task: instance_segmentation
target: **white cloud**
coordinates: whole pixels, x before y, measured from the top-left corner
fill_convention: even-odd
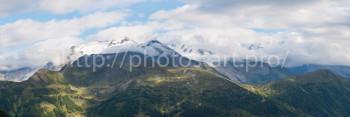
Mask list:
[[[127,37],[139,43],[143,43],[146,40],[153,39],[157,36],[151,32],[153,32],[153,31],[152,27],[148,27],[143,25],[137,25],[135,26],[128,26],[114,27],[100,31],[96,34],[90,35],[87,39],[87,41],[102,40],[109,40],[107,41],[114,40],[121,40]]]
[[[51,12],[55,14],[62,14],[74,12],[76,11],[85,13],[86,12],[104,11],[108,10],[112,10],[118,8],[125,8],[130,5],[136,3],[145,1],[147,0],[0,0],[0,16],[5,16],[9,14],[23,12],[38,11],[42,10]]]
[[[0,58],[0,66],[2,66],[0,70],[4,70],[13,69],[30,66],[31,67],[35,66],[36,67],[42,66],[49,62],[53,62],[55,66],[56,65],[61,65],[61,64],[66,62],[66,54],[69,54],[70,48],[71,47],[78,44],[83,43],[83,40],[79,38],[69,37],[64,37],[60,38],[50,39],[36,43],[30,46],[24,50],[16,53],[11,53],[3,54]]]
[[[140,2],[145,0],[39,0],[39,7],[44,10],[50,11],[57,14],[67,13],[75,11],[84,12],[92,11],[97,10],[107,10],[113,8],[122,8],[132,4],[135,3]]]
[[[26,11],[32,9],[34,7],[33,4],[30,4],[34,1],[30,0],[0,0],[0,16],[4,16],[9,14],[10,13],[16,13]]]
[[[93,34],[87,37],[84,43],[95,40],[106,40],[121,39],[128,37],[140,43],[144,42],[151,39],[158,39],[165,43],[174,41],[200,48],[211,50],[220,55],[230,55],[234,53],[242,57],[249,54],[262,55],[276,55],[283,56],[288,51],[290,52],[288,61],[290,66],[308,63],[321,64],[328,64],[349,65],[350,58],[348,53],[350,53],[350,31],[349,27],[350,9],[350,2],[345,0],[332,1],[330,0],[298,0],[294,1],[288,0],[224,0],[220,1],[206,0],[186,0],[187,4],[178,8],[166,11],[159,11],[150,16],[148,23],[142,24],[134,23],[130,22],[122,23],[120,27],[114,27],[99,31],[97,34]],[[67,20],[53,20],[46,22],[41,22],[30,20],[20,20],[10,24],[0,26],[0,48],[4,48],[9,47],[32,43],[36,41],[48,39],[28,48],[25,52],[21,52],[16,55],[0,56],[0,60],[4,60],[4,66],[29,64],[41,61],[59,61],[58,56],[53,55],[75,44],[82,43],[82,39],[72,39],[74,42],[69,42],[69,38],[60,38],[63,37],[72,37],[80,35],[86,29],[106,27],[106,26],[120,22],[125,14],[117,12],[98,12],[88,16]],[[77,11],[82,12],[88,12],[96,10],[107,10],[115,7],[119,8],[144,0],[131,0],[133,1],[121,0],[116,1],[108,0],[103,0],[98,2],[93,0],[77,0],[73,1],[63,0],[38,0],[39,9],[50,11],[59,14]],[[253,31],[253,28],[278,30],[282,29],[283,31],[276,33],[266,33]],[[263,46],[263,49],[257,50],[248,50],[245,45],[256,44]],[[22,60],[26,61],[14,65],[12,60]],[[53,43],[65,43],[67,41],[67,45],[56,45]],[[6,8],[0,9],[0,12],[6,12]],[[54,49],[50,46],[54,47],[60,49]]]
[[[61,65],[66,62],[66,58],[69,53],[71,47],[87,43],[98,40],[114,40],[119,39],[121,40],[127,37],[139,43],[142,43],[149,40],[158,38],[159,36],[157,33],[158,30],[171,30],[178,29],[182,26],[172,23],[168,23],[150,22],[146,24],[126,24],[122,26],[118,27],[114,27],[106,29],[100,31],[96,34],[91,34],[85,39],[75,38],[76,34],[80,34],[79,31],[75,33],[63,33],[59,35],[54,35],[50,36],[50,38],[35,42],[25,49],[21,51],[14,53],[5,53],[1,54],[0,59],[0,66],[1,66],[0,70],[4,70],[13,69],[24,67],[40,66],[44,65],[49,62],[52,62],[56,65]],[[62,27],[71,27],[77,25],[81,25],[87,27],[103,26],[106,24],[96,25],[101,23],[94,24],[87,21],[93,22],[95,18],[88,18],[89,16],[85,17],[85,19],[90,19],[86,21],[79,20],[81,24],[75,24],[73,23]],[[26,39],[30,39],[29,37],[23,36],[25,40]],[[53,34],[57,34],[59,32],[52,32]],[[70,32],[73,32],[68,29],[64,29]],[[64,25],[62,23],[55,25]],[[27,41],[33,43],[33,39],[32,41]],[[101,16],[96,16],[99,18]],[[78,22],[77,20],[73,22]],[[18,45],[17,43],[13,45]]]
[[[157,39],[159,36],[159,31],[163,31],[176,30],[182,29],[182,25],[175,22],[168,22],[164,23],[156,22],[149,22],[145,24],[141,24],[137,23],[135,24],[131,23],[125,24],[119,27],[114,27],[107,29],[99,31],[97,34],[93,34],[87,37],[86,41],[103,40],[114,40],[123,39],[127,37],[139,43],[142,43],[149,40]]]
[[[75,18],[68,20],[51,20],[47,22],[42,22],[36,21],[29,19],[23,20],[19,20],[13,23],[7,24],[0,26],[0,39],[1,37],[0,44],[1,42],[0,49],[8,47],[14,47],[22,45],[27,44],[46,39],[71,36],[78,36],[84,31],[88,29],[105,27],[109,25],[118,23],[127,15],[119,12],[97,12],[92,14],[85,16],[81,18]]]
[[[235,56],[239,59],[243,59],[248,56],[253,55],[259,57],[275,55],[279,56],[281,61],[283,61],[285,55],[289,53],[286,65],[289,66],[296,66],[304,64],[318,64],[341,65],[350,65],[350,60],[349,56],[345,56],[350,52],[350,49],[347,48],[342,44],[326,41],[324,39],[316,38],[306,38],[302,33],[294,32],[283,32],[272,35],[268,34],[255,32],[251,30],[236,28],[226,29],[204,28],[199,29],[195,29],[175,31],[171,31],[167,33],[159,35],[159,39],[163,42],[180,42],[180,44],[190,45],[195,48],[199,48],[212,51],[216,54],[222,57],[227,56]],[[246,47],[253,44],[258,45],[264,47],[258,50],[250,50]]]
[[[201,3],[197,3],[189,4],[183,6],[172,10],[166,11],[160,11],[156,13],[151,16],[152,19],[158,19],[177,20],[187,24],[191,26],[202,27],[216,27],[225,28],[229,27],[252,28],[277,29],[285,28],[289,29],[293,29],[301,27],[311,27],[323,25],[334,24],[334,25],[347,23],[349,16],[350,4],[340,6],[333,2],[315,1],[308,4],[295,4],[297,5],[280,6],[280,4],[272,2],[263,2],[259,4],[261,2],[248,2],[240,0],[235,0],[232,4],[229,0],[225,0],[220,2],[214,1],[201,1]]]
[[[153,14],[150,18],[154,20],[180,22],[182,25],[190,27],[190,30],[176,31],[172,31],[162,37],[167,38],[175,38],[188,44],[192,44],[197,46],[214,50],[220,53],[228,53],[232,52],[244,54],[254,54],[258,55],[263,54],[269,55],[280,54],[284,54],[288,51],[290,51],[289,61],[291,65],[298,65],[307,63],[349,65],[350,58],[346,56],[349,52],[350,40],[349,20],[350,16],[350,2],[343,0],[336,1],[326,0],[313,0],[309,1],[299,0],[295,1],[285,0],[224,0],[220,1],[204,0],[188,0],[186,5],[167,11],[159,11]],[[256,43],[264,45],[264,48],[259,51],[249,51],[238,45],[247,44],[254,44]],[[255,28],[264,30],[268,29],[279,30],[283,30],[282,32],[270,34],[252,31]]]
[[[0,26],[0,50],[4,51],[6,52],[0,53],[0,66],[2,66],[2,69],[12,69],[27,66],[37,66],[45,64],[48,62],[52,62],[56,65],[62,64],[62,57],[65,57],[61,54],[72,46],[82,42],[82,39],[74,38],[82,34],[85,30],[97,28],[102,28],[114,24],[120,23],[126,15],[126,14],[119,12],[98,12],[79,18],[75,18],[67,20],[51,20],[46,22],[42,22],[36,21],[29,19],[23,20],[19,20],[13,23],[7,24]],[[18,50],[16,51],[11,48],[23,47],[24,45],[29,46],[22,50]],[[4,50],[6,47],[6,51]]]

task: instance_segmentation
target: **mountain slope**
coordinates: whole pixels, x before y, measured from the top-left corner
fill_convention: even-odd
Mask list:
[[[12,82],[8,84],[6,89],[1,89],[0,105],[0,109],[5,111],[12,116],[143,116],[226,116],[230,115],[237,116],[250,116],[255,115],[259,116],[286,115],[293,115],[293,112],[279,106],[273,101],[264,99],[263,97],[250,92],[226,79],[209,72],[203,70],[192,68],[177,68],[173,67],[161,68],[137,68],[133,72],[129,72],[127,67],[117,68],[100,68],[94,73],[91,68],[66,67],[61,73],[47,70],[40,70],[27,81],[16,83]]]
[[[193,68],[168,67],[164,68],[158,67],[137,67],[130,73],[127,65],[126,66],[112,68],[108,67],[97,68],[94,73],[92,68],[80,67],[66,67],[62,72],[58,72],[47,70],[40,70],[29,79],[23,82],[10,82],[0,89],[0,110],[3,110],[11,116],[108,116],[209,116],[350,116],[350,80],[336,75],[328,70],[321,70],[311,73],[294,76],[266,84],[254,85],[239,84],[228,80],[222,77],[209,72],[211,70],[204,70]]]
[[[234,62],[236,63],[231,62],[227,62],[227,64],[225,65],[221,65],[218,67],[214,67],[215,70],[219,73],[236,82],[242,83],[245,84],[259,84],[266,83],[288,77],[293,75],[293,72],[286,68],[278,66],[276,67],[271,67],[269,64],[265,63],[258,62],[255,67],[246,66],[249,65],[253,65],[256,63],[244,62]]]
[[[298,112],[307,114],[304,116],[350,116],[350,80],[336,75],[328,70],[319,70],[314,72],[294,76],[259,86],[259,89],[268,94],[270,99],[274,99],[279,101],[283,103],[288,107]]]
[[[8,117],[8,116],[4,111],[0,110],[0,117]]]
[[[120,41],[115,40],[109,41],[101,41],[93,42],[75,47],[75,46],[71,48],[71,52],[68,58],[71,62],[75,61],[82,56],[87,55],[87,56],[95,54],[115,54],[120,53],[131,52],[143,54],[149,56],[158,56],[163,55],[167,56],[174,55],[179,55],[179,53],[178,53],[167,46],[156,40],[151,40],[147,42],[140,44],[139,44],[134,41],[127,38],[124,39]]]
[[[204,49],[200,48],[196,48],[189,45],[183,44],[176,42],[170,42],[172,43],[167,43],[166,45],[182,55],[194,60],[206,62],[206,60],[210,60],[210,58],[212,58],[217,57],[214,52]]]
[[[191,60],[186,57],[184,57],[164,44],[156,40],[151,40],[145,43],[139,44],[132,40],[127,37],[121,40],[103,41],[96,41],[81,45],[71,47],[69,53],[67,53],[66,60],[63,60],[64,62],[58,65],[55,65],[51,62],[46,63],[46,65],[35,67],[26,67],[15,70],[7,71],[0,71],[0,80],[17,81],[22,81],[26,80],[37,71],[42,68],[43,69],[48,69],[56,71],[60,71],[65,65],[75,63],[73,62],[80,61],[84,62],[84,60],[78,60],[79,58],[90,57],[91,61],[92,55],[110,55],[108,59],[114,59],[113,57],[121,54],[122,53],[131,53],[128,55],[134,55],[136,53],[142,57],[154,57],[152,58],[167,57],[172,63],[172,58],[174,58],[178,66],[179,64],[180,58],[185,66],[188,61],[194,62],[196,65],[200,63]],[[87,61],[91,64],[93,62]],[[120,60],[115,62],[121,62]]]

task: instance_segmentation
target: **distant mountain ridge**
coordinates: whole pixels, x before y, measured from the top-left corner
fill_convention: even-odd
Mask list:
[[[112,54],[129,52],[129,57],[133,53],[137,53],[146,54],[146,56],[152,56],[157,58],[161,55],[170,56],[178,56],[175,64],[179,64],[179,57],[185,57],[184,63],[191,61],[198,65],[202,62],[206,62],[214,57],[215,58],[216,53],[210,50],[210,48],[203,49],[201,48],[195,48],[189,45],[178,43],[170,43],[164,44],[156,40],[151,40],[147,42],[140,44],[126,37],[126,38],[120,40],[102,41],[96,41],[81,45],[71,47],[71,51],[67,56],[64,64],[59,65],[55,65],[50,62],[44,66],[40,67],[30,67],[13,70],[6,72],[4,71],[0,72],[0,80],[24,81],[41,68],[59,71],[67,64],[74,64],[77,60],[84,63],[84,60],[78,58],[85,57],[90,58],[88,62],[92,63],[92,55],[103,55],[108,58],[107,55],[110,57],[109,61],[110,62],[112,61],[110,59],[116,56]],[[245,62],[235,62],[235,64],[242,64],[243,67],[239,66],[237,67],[230,64],[226,66],[214,67],[216,73],[221,75],[232,80],[240,83],[251,84],[258,84],[270,82],[290,76],[294,74],[298,74],[312,72],[321,69],[329,69],[333,72],[344,77],[350,78],[350,67],[346,66],[338,66],[316,65],[306,65],[298,67],[288,68],[277,66],[279,67],[270,67],[268,64],[259,62],[259,64],[263,64],[263,68],[259,65],[255,67],[249,68],[251,70],[245,71],[246,67]],[[251,49],[256,48],[252,50],[263,48],[263,45],[256,44],[252,45],[243,45]]]
[[[0,71],[0,80],[17,81],[17,82],[19,81],[23,81],[30,77],[37,71],[42,68],[38,67],[25,67],[23,68],[16,69],[14,70]]]
[[[312,72],[322,69],[327,69],[338,75],[348,78],[350,78],[350,66],[333,65],[325,65],[309,64],[305,64],[307,65],[303,65],[298,67],[294,67],[288,68],[296,74],[301,74],[305,73]]]
[[[233,62],[229,61],[225,63],[227,64],[226,65],[222,65],[218,67],[214,67],[215,70],[226,76],[233,81],[245,84],[261,84],[266,83],[284,78],[294,75],[294,73],[290,70],[288,68],[279,66],[275,67],[271,67],[268,63],[257,62],[256,66],[250,67],[247,65],[254,64],[256,63],[254,62],[247,62],[249,61],[241,62]]]
[[[22,68],[6,72],[4,71],[3,70],[0,74],[0,78],[3,78],[4,80],[17,81],[23,81],[30,77],[33,74],[38,70],[42,68],[47,69],[58,71],[62,69],[66,64],[71,64],[73,63],[81,57],[99,54],[104,55],[111,54],[126,53],[124,52],[133,53],[140,53],[144,55],[151,56],[177,56],[181,57],[181,54],[173,50],[164,44],[156,40],[151,40],[147,42],[140,44],[139,44],[132,40],[126,37],[120,41],[116,40],[108,41],[96,41],[86,44],[78,46],[75,46],[71,47],[71,51],[70,52],[66,58],[66,62],[60,65],[56,66],[54,65],[50,62],[45,66],[32,68],[28,67],[29,68]],[[189,59],[185,58],[185,61],[189,61]]]

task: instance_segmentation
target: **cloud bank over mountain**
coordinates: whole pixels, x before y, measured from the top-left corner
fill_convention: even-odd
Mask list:
[[[138,9],[132,6],[136,4],[153,4],[157,7],[155,3],[167,3],[167,1],[158,0],[154,1],[132,0],[133,1],[119,0],[115,1],[109,0],[104,0],[97,2],[92,0],[64,1],[57,2],[50,0],[18,0],[14,1],[0,1],[4,7],[0,7],[1,18],[11,17],[16,20],[3,23],[0,27],[0,69],[4,70],[17,68],[29,65],[34,66],[45,64],[50,61],[58,64],[62,54],[72,46],[102,40],[121,40],[127,37],[139,43],[155,39],[165,43],[177,43],[189,45],[195,48],[201,48],[209,50],[221,56],[228,55],[233,55],[243,58],[247,55],[267,56],[272,55],[283,56],[288,52],[287,65],[294,66],[306,64],[350,65],[350,30],[349,26],[350,12],[350,2],[343,0],[334,1],[330,0],[297,0],[293,1],[287,0],[224,0],[220,1],[204,0],[197,0],[177,1],[183,5],[167,9],[157,9],[145,16],[136,13],[150,12],[145,9]],[[57,16],[68,15],[68,17],[61,19],[55,18],[45,21],[33,18],[17,17],[16,15],[31,14],[38,11],[43,12],[49,12],[53,17]],[[13,9],[20,5],[22,9]]]

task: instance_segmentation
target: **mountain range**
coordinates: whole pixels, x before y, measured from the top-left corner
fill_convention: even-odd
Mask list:
[[[102,67],[93,72],[92,68],[68,66],[62,72],[58,72],[44,69],[40,70],[27,80],[22,82],[8,82],[0,91],[0,109],[6,112],[11,116],[35,117],[44,116],[97,116],[101,117],[120,116],[196,116],[204,117],[219,116],[350,116],[349,104],[350,100],[350,79],[344,78],[335,74],[328,70],[320,70],[310,73],[293,76],[265,84],[254,85],[242,84],[229,80],[208,70],[197,68],[165,67],[140,67],[136,68],[131,72],[128,71],[128,66],[109,68],[111,67]]]
[[[296,74],[300,74],[305,73],[312,72],[322,69],[326,69],[330,70],[334,73],[341,76],[348,78],[350,78],[350,68],[349,66],[333,65],[322,65],[312,64],[309,64],[301,66],[297,67],[293,67],[289,69],[294,72]]]
[[[206,63],[205,60],[215,55],[215,52],[206,49],[196,48],[189,45],[177,43],[172,43],[164,44],[156,40],[152,40],[148,42],[140,44],[128,38],[125,38],[121,40],[103,41],[97,41],[77,46],[73,46],[67,56],[65,62],[59,65],[54,65],[50,62],[44,66],[34,67],[26,67],[18,69],[6,71],[0,71],[0,80],[19,81],[23,81],[27,79],[37,71],[40,69],[47,69],[57,71],[61,70],[64,65],[73,63],[76,61],[80,61],[80,63],[84,63],[84,59],[77,60],[83,56],[89,58],[91,64],[93,55],[98,55],[100,54],[105,55],[109,54],[109,59],[122,54],[117,53],[140,53],[144,54],[148,57],[153,57],[158,58],[160,55],[171,56],[177,55],[177,65],[179,65],[179,58],[183,57],[185,59],[185,63],[191,61],[197,65],[201,63]],[[220,75],[236,82],[247,84],[257,84],[266,83],[290,76],[305,73],[311,72],[322,69],[328,69],[338,75],[348,78],[350,78],[350,66],[322,65],[311,64],[295,67],[285,68],[287,67],[272,67],[268,64],[259,62],[257,66],[249,67],[249,70],[246,70],[247,62],[238,62],[226,61],[228,64],[223,67],[213,67],[215,72]],[[263,47],[260,45],[247,45],[247,48],[254,48],[258,49]],[[240,65],[238,67],[233,65],[234,64]],[[122,62],[119,58],[117,62]],[[130,63],[128,61],[124,63]]]
[[[266,63],[259,62],[256,67],[246,67],[249,61],[237,62],[228,61],[227,67],[214,67],[198,60],[193,60],[182,55],[182,52],[196,56],[210,56],[216,53],[202,49],[195,49],[189,46],[167,45],[155,40],[140,44],[127,38],[120,41],[102,41],[94,42],[84,45],[72,47],[66,63],[57,66],[50,62],[43,67],[29,68],[31,67],[9,71],[1,71],[3,81],[15,78],[22,82],[0,81],[0,114],[19,117],[76,116],[102,117],[121,116],[160,116],[208,117],[217,116],[316,116],[350,116],[350,81],[347,66],[306,65],[299,67],[288,68],[279,66],[272,67]],[[148,64],[155,59],[162,63],[166,61],[161,57],[173,57],[166,66]],[[132,59],[123,59],[138,55],[143,61],[136,61]],[[136,62],[141,62],[142,66],[130,67]],[[104,62],[104,65],[94,68],[92,63],[100,64]],[[96,56],[107,58],[106,60],[96,58]],[[29,75],[29,79],[19,77]],[[184,62],[189,64],[185,66],[179,63]]]

